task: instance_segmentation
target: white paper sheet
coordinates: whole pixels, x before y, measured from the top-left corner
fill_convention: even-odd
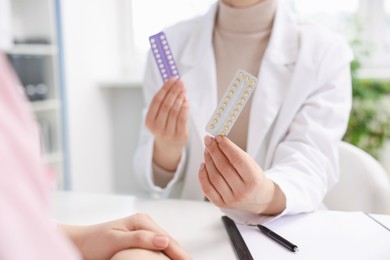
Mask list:
[[[317,260],[324,259],[335,259],[390,260],[390,232],[363,213],[357,212],[317,211],[319,212],[294,216],[286,216],[265,225],[266,226],[286,239],[298,246],[299,252],[293,253],[269,238],[265,235],[255,226],[251,226],[237,225],[254,259],[313,259]]]

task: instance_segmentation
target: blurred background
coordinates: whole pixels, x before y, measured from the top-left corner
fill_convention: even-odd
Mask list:
[[[132,161],[141,123],[142,93],[142,80],[146,57],[149,46],[148,37],[181,20],[204,14],[216,0],[31,0],[0,0],[0,48],[4,49],[17,72],[39,124],[45,153],[45,161],[58,170],[58,189],[91,192],[126,193],[140,193],[132,173]],[[355,53],[355,59],[351,66],[353,79],[354,101],[348,130],[344,139],[370,153],[390,172],[390,0],[281,0],[291,6],[295,12],[313,19],[327,27],[344,35]]]

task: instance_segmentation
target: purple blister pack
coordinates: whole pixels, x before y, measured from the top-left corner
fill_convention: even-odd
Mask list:
[[[176,65],[174,58],[168,43],[167,38],[164,32],[160,32],[156,34],[149,37],[149,41],[151,46],[151,50],[155,59],[156,63],[161,75],[163,82],[164,82],[170,78],[175,76],[180,78],[179,72]]]

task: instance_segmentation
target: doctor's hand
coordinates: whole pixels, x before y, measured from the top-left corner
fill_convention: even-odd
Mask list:
[[[139,252],[152,251],[156,251],[147,255],[164,256],[164,255],[172,259],[190,259],[187,253],[180,247],[178,243],[161,228],[147,215],[142,213],[140,213],[124,218],[105,223],[88,226],[78,226],[60,225],[60,229],[68,236],[78,249],[84,259],[104,260],[109,259],[115,255],[115,259],[120,259],[119,256],[128,255],[135,255]]]
[[[282,212],[286,206],[286,200],[284,194],[274,182],[267,178],[261,168],[251,157],[232,142],[227,137],[218,136],[214,138],[207,135],[204,140],[206,146],[204,154],[205,163],[201,165],[198,176],[203,191],[206,197],[214,204],[218,207],[223,208],[241,210],[264,215],[276,215]]]
[[[189,139],[188,128],[188,122],[189,102],[185,92],[184,83],[176,78],[171,78],[166,81],[161,89],[157,92],[152,101],[146,116],[146,126],[152,133],[155,137],[153,160],[157,165],[168,171],[175,171],[180,160],[183,147],[186,145]]]

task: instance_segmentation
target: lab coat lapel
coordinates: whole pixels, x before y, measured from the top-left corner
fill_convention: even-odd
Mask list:
[[[280,1],[279,3],[269,44],[260,67],[258,85],[255,91],[251,107],[249,129],[247,147],[247,152],[253,157],[257,156],[258,151],[277,116],[289,85],[292,74],[291,69],[295,64],[297,58],[298,48],[298,33],[295,18]]]

